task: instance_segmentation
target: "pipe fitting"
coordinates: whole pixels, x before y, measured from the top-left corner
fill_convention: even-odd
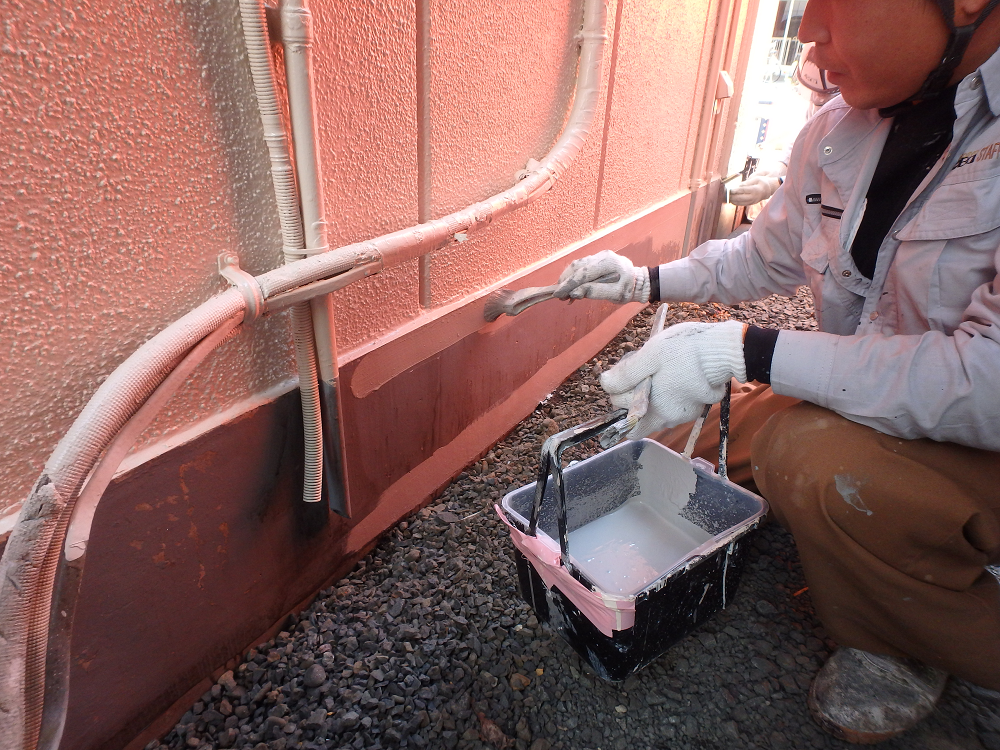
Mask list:
[[[311,12],[302,4],[301,0],[287,0],[282,3],[281,14],[281,37],[284,44],[300,44],[306,46],[311,46],[313,41],[313,29]]]
[[[218,256],[219,274],[234,287],[238,288],[246,303],[246,309],[243,323],[250,324],[268,312],[265,298],[259,284],[254,276],[240,268],[238,255],[228,253],[223,253]]]

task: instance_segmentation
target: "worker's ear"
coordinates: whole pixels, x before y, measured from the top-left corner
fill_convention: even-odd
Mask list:
[[[975,22],[989,4],[990,0],[956,0],[954,4],[955,6],[955,25],[959,27]]]

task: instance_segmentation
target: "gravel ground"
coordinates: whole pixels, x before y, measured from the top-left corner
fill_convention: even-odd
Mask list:
[[[481,460],[469,466],[433,503],[393,528],[347,578],[320,594],[309,609],[288,620],[286,631],[246,654],[246,660],[202,697],[165,738],[147,749],[228,748],[271,750],[326,748],[515,748],[519,750],[601,750],[850,747],[822,733],[809,717],[805,699],[810,681],[834,646],[815,617],[792,539],[774,523],[764,528],[755,540],[740,589],[730,605],[644,670],[620,684],[605,683],[517,597],[509,535],[491,508],[508,489],[532,482],[544,436],[608,410],[596,375],[647,339],[652,309],[639,314],[625,331],[565,383]],[[1000,716],[987,710],[967,686],[952,682],[936,714],[918,728],[883,748],[1000,750]],[[681,305],[672,308],[667,322],[735,318],[765,326],[814,329],[810,299],[802,292],[792,300],[778,297],[737,307]]]

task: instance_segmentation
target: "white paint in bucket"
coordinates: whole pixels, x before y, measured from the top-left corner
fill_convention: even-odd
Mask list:
[[[618,509],[570,533],[569,540],[570,554],[576,567],[602,591],[609,594],[626,595],[636,594],[684,559],[694,550],[712,538],[710,534],[674,513],[669,519],[661,510],[637,497],[631,499]]]
[[[654,452],[646,451],[638,465],[639,494],[614,511],[569,533],[569,549],[574,565],[602,591],[609,594],[630,596],[636,594],[655,581],[712,538],[712,534],[680,516],[680,511],[686,506],[695,487],[695,475],[689,463],[670,451]]]

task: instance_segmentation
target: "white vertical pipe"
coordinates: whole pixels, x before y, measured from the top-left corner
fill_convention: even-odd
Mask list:
[[[317,147],[318,138],[314,108],[315,96],[312,73],[312,46],[313,42],[312,17],[305,0],[284,0],[281,7],[282,29],[282,40],[285,52],[285,66],[295,159],[295,170],[299,186],[305,237],[305,257],[329,251],[321,174],[321,160]],[[313,318],[318,327],[316,339],[321,377],[330,383],[336,379],[335,355],[331,347],[332,319],[330,314],[332,299],[327,295],[313,301]]]
[[[293,169],[274,84],[275,72],[269,48],[265,12],[262,0],[240,0],[241,17],[258,105],[270,158],[282,237],[285,263],[304,258],[303,227]],[[292,309],[293,331],[303,413],[304,441],[304,468],[303,501],[318,502],[322,499],[323,450],[321,407],[316,365],[316,354],[308,302]]]
[[[281,6],[282,38],[285,54],[285,67],[295,160],[295,169],[300,192],[305,239],[305,256],[311,256],[329,251],[316,113],[314,108],[316,100],[312,70],[313,24],[306,0],[284,0]],[[327,490],[334,508],[347,516],[345,468],[340,452],[339,421],[337,391],[339,374],[336,359],[336,334],[332,294],[312,299],[312,317],[320,379],[326,384],[323,389],[329,430],[327,434],[332,444],[327,446],[330,462],[337,466],[326,473],[328,484]]]
[[[418,222],[422,224],[428,222],[431,217],[431,146],[430,90],[431,80],[430,53],[430,27],[431,23],[430,4],[431,0],[416,0],[416,46],[417,142]],[[419,262],[419,302],[424,309],[429,309],[432,305],[431,282],[431,255],[428,253],[421,256]]]

